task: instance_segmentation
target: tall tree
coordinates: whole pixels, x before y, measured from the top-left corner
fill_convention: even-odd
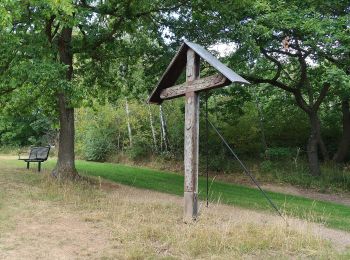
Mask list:
[[[174,33],[209,45],[218,41],[234,43],[236,49],[227,62],[252,82],[269,84],[288,93],[294,97],[295,104],[307,114],[311,130],[307,146],[307,151],[311,175],[320,176],[319,150],[326,161],[329,157],[327,149],[321,137],[321,122],[319,118],[319,111],[327,95],[333,94],[345,84],[347,78],[343,77],[344,73],[327,58],[325,53],[331,57],[339,55],[338,51],[346,52],[345,43],[339,51],[339,42],[346,42],[349,37],[348,31],[349,15],[349,1],[304,1],[295,0],[291,1],[277,1],[265,0],[263,1],[246,1],[244,5],[235,5],[229,2],[221,3],[214,1],[208,1],[204,7],[199,1],[194,1],[192,7],[192,13],[179,18],[179,25],[173,28]],[[190,31],[180,25],[186,21],[191,21]]]
[[[174,1],[137,1],[125,0],[121,1],[111,0],[100,1],[92,0],[64,0],[60,1],[50,0],[5,1],[0,4],[0,13],[14,12],[14,17],[3,16],[1,20],[6,26],[1,30],[8,32],[9,37],[15,37],[21,50],[16,52],[30,62],[37,59],[45,62],[52,67],[59,68],[60,73],[54,73],[55,77],[41,69],[38,78],[25,80],[30,85],[41,80],[45,83],[48,77],[53,85],[46,85],[51,98],[55,97],[59,117],[60,129],[59,147],[57,164],[53,172],[54,176],[65,178],[74,178],[78,176],[75,165],[74,138],[75,134],[74,119],[74,107],[79,105],[83,97],[102,89],[115,90],[115,86],[111,86],[107,79],[111,77],[111,73],[109,65],[116,57],[127,56],[132,57],[133,53],[143,47],[144,42],[138,40],[137,36],[142,33],[152,35],[155,42],[161,38],[160,23],[181,7],[185,5],[187,1],[172,2]],[[16,82],[12,87],[7,86],[1,87],[1,93],[7,93],[15,91],[24,86],[24,82]],[[31,53],[22,53],[25,47],[31,50]],[[13,62],[13,71],[19,63]],[[30,70],[26,66],[28,75]]]

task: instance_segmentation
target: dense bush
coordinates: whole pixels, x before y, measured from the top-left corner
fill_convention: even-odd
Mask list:
[[[95,111],[90,108],[79,110],[77,114],[77,133],[76,137],[77,153],[85,159],[95,161],[106,161],[117,149],[116,144],[118,129],[115,117],[115,113],[112,107],[105,107],[103,110],[101,106],[97,106]]]
[[[148,145],[147,141],[146,141],[138,136],[138,138],[133,140],[133,145],[127,149],[127,153],[126,153],[131,160],[136,161],[141,161],[149,158],[149,155],[152,153],[151,146]]]
[[[19,147],[33,145],[43,145],[54,144],[57,132],[54,128],[53,121],[56,119],[50,119],[43,113],[39,111],[33,111],[35,112],[21,113],[16,112],[9,114],[4,114],[0,115],[0,146],[6,146]]]
[[[115,128],[110,128],[94,127],[96,128],[91,128],[87,131],[85,139],[85,148],[84,150],[86,159],[92,161],[99,161],[103,162],[116,150],[115,145]]]
[[[77,131],[76,146],[77,154],[86,159],[103,161],[108,159],[109,155],[120,153],[127,156],[133,161],[143,160],[155,155],[169,154],[173,159],[181,161],[183,157],[184,130],[184,102],[181,98],[163,103],[163,114],[167,127],[167,134],[169,146],[166,150],[161,127],[159,106],[149,105],[131,98],[128,99],[129,117],[126,112],[126,99],[121,99],[115,104],[95,105],[91,108],[85,108],[77,110]],[[243,100],[239,100],[239,95],[248,95],[241,89],[237,96],[220,94],[209,99],[209,117],[236,153],[243,159],[260,158],[267,158],[272,161],[281,160],[292,161],[296,159],[302,159],[305,154],[297,151],[306,151],[305,143],[308,137],[308,123],[304,115],[298,110],[294,108],[292,101],[283,97],[283,107],[279,102],[279,93],[272,91],[274,102],[268,102],[260,105],[260,113],[257,104],[247,97]],[[206,141],[204,104],[202,101],[200,119],[200,156],[204,156],[206,152],[206,142],[210,143],[208,150],[210,157],[209,168],[214,171],[229,171],[232,167],[231,156],[213,129],[209,128],[209,137]],[[132,145],[130,141],[128,127],[128,121],[131,129]],[[155,136],[155,141],[151,129],[151,117]],[[329,124],[330,132],[336,133]],[[264,138],[268,149],[264,149]],[[338,136],[334,136],[332,140],[337,140]],[[334,129],[340,125],[333,125]]]
[[[281,147],[271,147],[266,150],[266,154],[265,155],[271,160],[285,160],[294,158],[297,154],[297,148]]]

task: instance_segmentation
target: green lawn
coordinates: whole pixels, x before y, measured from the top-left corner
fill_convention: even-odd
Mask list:
[[[99,176],[106,179],[123,184],[133,186],[139,188],[148,189],[181,196],[183,195],[183,176],[174,173],[117,164],[88,162],[84,161],[77,161],[77,167],[81,175],[92,176]],[[291,215],[317,222],[324,222],[327,226],[343,230],[350,231],[350,207],[333,203],[313,200],[302,197],[273,192],[267,192],[270,197],[277,205],[283,211]],[[214,202],[220,200],[221,203],[247,208],[261,210],[265,210],[273,212],[266,200],[257,189],[247,187],[243,186],[215,181],[211,184],[210,195],[210,200]],[[199,197],[205,200],[205,192],[206,182],[205,178],[199,178]],[[50,161],[44,164],[44,168],[50,168],[54,165],[54,161]],[[24,167],[26,165],[20,164]],[[18,165],[18,162],[14,164]]]

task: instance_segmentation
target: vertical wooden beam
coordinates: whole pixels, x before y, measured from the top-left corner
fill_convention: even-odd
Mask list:
[[[197,218],[198,210],[198,166],[199,134],[199,94],[194,92],[188,92],[185,97],[185,107],[184,152],[184,167],[185,171],[184,176],[184,221],[189,222]],[[200,58],[193,50],[189,49],[187,52],[186,79],[187,82],[193,81],[199,78],[200,64]]]

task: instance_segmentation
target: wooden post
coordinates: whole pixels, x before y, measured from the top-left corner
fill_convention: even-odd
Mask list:
[[[156,87],[153,91],[148,100],[149,103],[162,104],[162,101],[185,96],[185,115],[184,138],[184,221],[187,223],[197,219],[198,213],[198,173],[199,151],[199,93],[210,89],[223,87],[235,82],[249,84],[245,79],[238,75],[218,60],[199,45],[185,41],[163,75]],[[200,79],[200,58],[205,60],[216,69],[219,73],[215,75]],[[174,85],[179,77],[180,77],[185,65],[183,60],[187,57],[186,70],[186,82],[178,85]],[[161,138],[161,148],[163,140]],[[161,131],[162,136],[164,131]]]
[[[198,93],[192,92],[188,92],[185,96],[185,113],[184,160],[184,167],[185,171],[184,176],[184,221],[189,222],[193,220],[196,220],[198,212],[198,166],[199,134],[199,97]],[[189,82],[193,81],[199,78],[200,63],[199,65],[200,58],[191,48],[187,52],[186,81]]]

